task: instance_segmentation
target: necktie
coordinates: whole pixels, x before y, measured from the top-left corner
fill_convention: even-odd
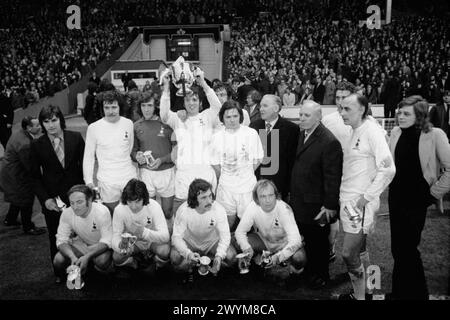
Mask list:
[[[305,135],[304,144],[306,142],[310,135],[310,133],[308,133],[305,129]]]
[[[54,148],[56,154],[58,158],[58,159],[63,167],[64,167],[64,152],[61,145],[61,139],[57,137],[53,140]]]
[[[272,126],[270,123],[266,123],[266,129],[267,135],[270,131]]]

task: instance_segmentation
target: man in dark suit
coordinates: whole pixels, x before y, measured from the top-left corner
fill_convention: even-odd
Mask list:
[[[444,90],[443,100],[430,109],[429,116],[430,121],[433,125],[435,127],[442,129],[447,135],[450,141],[450,126],[449,122],[450,122],[449,118],[450,98],[450,90]]]
[[[83,158],[85,143],[80,133],[65,130],[65,120],[61,111],[58,106],[46,106],[41,109],[38,119],[44,134],[39,138],[31,142],[31,172],[33,180],[33,188],[35,193],[40,201],[47,225],[50,243],[50,251],[52,262],[57,252],[56,243],[56,235],[61,212],[64,205],[69,206],[69,200],[67,196],[68,190],[74,185],[84,183],[82,170]],[[55,273],[57,283],[61,282],[62,275]]]
[[[295,147],[297,144],[300,131],[297,125],[281,117],[279,114],[282,104],[281,100],[277,95],[268,94],[263,97],[261,101],[260,108],[261,119],[251,123],[250,127],[258,131],[262,141],[265,157],[260,167],[255,172],[258,180],[263,178],[273,181],[278,189],[284,201],[288,202],[288,198],[290,182],[291,172],[295,158]]]
[[[0,142],[5,150],[8,141],[12,133],[12,127],[13,123],[14,113],[10,97],[2,90],[0,92]]]
[[[328,237],[330,229],[330,223],[336,221],[339,207],[339,195],[342,173],[343,154],[341,145],[334,135],[321,123],[321,110],[320,105],[313,101],[306,99],[300,109],[300,127],[303,131],[300,134],[291,178],[290,201],[300,232],[304,237],[306,254],[308,262],[305,271],[310,286],[315,289],[323,288],[329,279],[329,244]]]
[[[259,109],[260,109],[261,95],[257,90],[253,90],[248,93],[247,98],[247,103],[244,108],[248,113],[250,118],[250,123],[251,123],[262,118]]]

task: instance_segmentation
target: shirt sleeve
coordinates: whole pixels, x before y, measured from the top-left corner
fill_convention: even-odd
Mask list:
[[[250,117],[248,112],[246,111],[248,110],[242,109],[243,113],[243,121],[242,125],[247,126],[251,125],[250,124]]]
[[[293,214],[293,212],[289,205],[283,202],[282,203],[283,208],[279,216],[280,222],[284,229],[286,233],[288,242],[284,248],[277,253],[280,263],[290,258],[302,245],[301,236]]]
[[[187,224],[185,211],[186,207],[179,207],[183,210],[178,210],[175,218],[172,237],[172,242],[173,246],[177,249],[181,256],[185,258],[192,252],[188,247],[186,243],[183,238],[185,232],[187,228]]]
[[[163,92],[161,97],[160,106],[160,116],[162,121],[173,129],[175,130],[176,128],[176,124],[178,120],[178,117],[176,113],[170,110],[170,96],[167,92]]]
[[[167,225],[162,209],[158,203],[153,202],[149,210],[151,210],[154,224],[156,230],[152,230],[147,228],[144,228],[143,236],[146,241],[158,243],[160,244],[169,242],[170,237]]]
[[[394,162],[392,156],[385,138],[383,135],[382,131],[377,129],[378,130],[372,130],[368,136],[369,140],[369,144],[375,158],[377,172],[371,184],[366,191],[364,198],[369,201],[372,201],[378,198],[386,187],[387,187],[394,177],[396,171]]]
[[[214,124],[217,120],[219,112],[222,106],[219,99],[218,98],[213,89],[208,86],[208,88],[205,92],[208,101],[211,107],[203,112],[207,112],[209,119],[211,122],[211,124]]]
[[[119,245],[121,241],[121,236],[124,231],[124,222],[123,213],[120,208],[120,206],[117,206],[114,211],[112,222],[112,249],[116,252],[120,252]]]
[[[94,183],[93,182],[94,168],[96,148],[96,142],[95,127],[89,125],[87,130],[86,137],[86,141],[83,160],[83,166],[84,180],[86,184]]]
[[[253,202],[251,202],[247,207],[247,208],[244,213],[241,220],[238,225],[237,229],[235,231],[235,238],[238,244],[242,251],[243,251],[250,248],[251,246],[249,242],[248,243],[248,238],[247,234],[251,229],[254,223],[255,206]]]
[[[56,247],[58,247],[61,245],[69,242],[71,233],[72,233],[72,228],[70,216],[69,209],[65,209],[61,215],[57,231],[56,238]]]
[[[220,138],[224,136],[220,134],[220,132],[214,134],[212,139],[211,146],[211,156],[210,161],[211,165],[221,165],[221,147],[223,142]]]
[[[264,158],[264,150],[261,141],[256,130],[252,129],[252,136],[253,144],[252,142],[253,150],[253,162],[256,163]]]
[[[112,225],[111,216],[109,211],[108,208],[101,204],[99,217],[100,229],[101,239],[100,237],[99,243],[103,243],[106,244],[110,249],[112,246],[112,233],[113,235],[112,229]]]
[[[226,253],[230,244],[231,238],[230,230],[226,213],[224,208],[220,206],[218,206],[217,217],[217,224],[216,226],[219,233],[219,238],[220,238],[216,252],[216,256],[223,258],[221,259],[225,259],[226,255]]]
[[[442,174],[441,174],[436,182],[431,185],[430,192],[436,199],[440,199],[449,191],[450,187],[450,147],[447,136],[441,129],[434,128],[431,130],[435,132],[434,136],[435,138],[436,154],[438,158],[441,165]]]

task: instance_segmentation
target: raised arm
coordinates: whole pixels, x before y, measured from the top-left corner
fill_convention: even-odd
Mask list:
[[[170,81],[168,73],[164,73],[162,80],[163,84],[163,90],[160,103],[160,117],[163,122],[169,125],[172,129],[176,130],[176,122],[178,118],[177,117],[176,113],[170,110]]]

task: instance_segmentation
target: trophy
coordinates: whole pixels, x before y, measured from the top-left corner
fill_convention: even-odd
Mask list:
[[[67,288],[71,290],[75,289],[79,290],[79,289],[83,288],[84,284],[83,280],[81,278],[81,271],[79,266],[75,265],[70,265],[66,270],[68,274],[66,284]]]
[[[122,241],[125,245],[126,247],[120,249],[120,253],[126,255],[124,254],[129,254],[132,249],[133,245],[136,243],[137,239],[137,237],[132,235],[129,233],[126,232],[121,235]]]
[[[193,84],[198,73],[201,69],[195,68],[194,72],[191,71],[190,63],[186,62],[182,56],[181,56],[171,65],[170,69],[166,69],[163,73],[161,77],[161,85],[163,77],[167,74],[171,74],[172,78],[172,82],[178,90],[177,89],[176,95],[180,97],[184,97],[193,91],[190,88]]]
[[[199,259],[198,266],[198,273],[203,276],[207,275],[209,272],[209,265],[211,262],[211,258],[210,258],[207,256],[203,256]]]

